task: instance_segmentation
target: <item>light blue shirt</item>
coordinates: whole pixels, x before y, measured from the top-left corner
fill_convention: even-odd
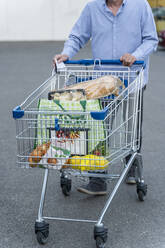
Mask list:
[[[129,53],[135,56],[137,60],[145,60],[146,64],[144,75],[144,79],[143,86],[147,83],[148,79],[149,59],[149,55],[157,48],[158,40],[155,24],[151,8],[146,0],[124,0],[115,17],[106,4],[106,0],[93,0],[86,5],[80,16],[78,20],[75,24],[69,36],[69,39],[65,43],[64,48],[61,54],[67,54],[70,59],[91,39],[91,42],[93,59],[120,59],[120,57],[126,53]]]

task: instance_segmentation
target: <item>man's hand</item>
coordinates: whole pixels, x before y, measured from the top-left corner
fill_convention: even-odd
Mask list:
[[[126,53],[128,54],[124,54],[120,59],[120,61],[122,61],[124,66],[132,66],[133,64],[136,60],[136,59],[133,55]]]
[[[55,57],[53,59],[53,63],[56,64],[56,59],[58,63],[60,63],[68,60],[69,58],[69,56],[65,54],[57,54],[59,55],[55,55]]]

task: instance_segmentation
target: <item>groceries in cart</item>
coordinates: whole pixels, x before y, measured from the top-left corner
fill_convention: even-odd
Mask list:
[[[98,156],[91,154],[84,156],[74,156],[68,159],[65,164],[62,168],[66,169],[67,168],[77,169],[82,171],[99,170],[103,170],[107,168],[109,164],[109,161],[107,160],[102,156]]]
[[[54,166],[58,166],[59,163],[58,158],[63,158],[63,163],[65,163],[66,159],[70,156],[70,152],[68,150],[60,148],[61,147],[56,147],[51,144],[51,142],[49,142],[38,146],[31,152],[28,159],[29,165],[31,167],[40,167],[40,168],[44,167],[45,163],[49,165],[49,167]]]
[[[62,163],[65,163],[67,159],[68,159],[70,155],[70,151],[69,150],[58,147],[52,145],[52,142],[49,141],[48,143],[43,143],[42,145],[38,145],[30,154],[28,160],[30,168],[31,167],[37,167],[44,168],[44,165],[48,165],[49,166],[45,166],[50,168],[53,166],[57,166],[60,170],[61,166],[59,164],[59,158],[61,164],[61,157],[62,159]]]
[[[101,140],[105,139],[105,127],[103,121],[95,120],[89,115],[87,116],[83,115],[83,112],[94,111],[101,111],[103,107],[100,103],[99,99],[113,94],[117,96],[119,94],[119,90],[124,89],[124,85],[118,77],[110,75],[106,75],[93,80],[83,81],[85,79],[79,78],[79,83],[60,90],[53,90],[48,93],[48,99],[39,99],[38,108],[39,112],[46,111],[59,111],[58,115],[39,114],[37,118],[37,141],[35,145],[36,147],[30,154],[28,158],[29,166],[32,167],[45,167],[58,169],[65,168],[69,168],[81,170],[100,170],[104,169],[109,165],[109,161],[104,158],[106,152],[98,149],[101,143]],[[82,114],[75,115],[74,111],[78,111]],[[73,110],[72,114],[68,113]],[[69,114],[63,114],[60,112],[67,113]],[[71,100],[73,104],[69,104]],[[56,128],[56,124],[60,127]],[[76,155],[78,159],[74,159]]]
[[[52,101],[45,99],[40,99],[38,105],[39,113],[44,112],[43,114],[38,114],[37,118],[36,129],[36,149],[30,153],[29,162],[30,167],[47,167],[55,169],[60,169],[63,165],[67,164],[67,159],[72,156],[101,155],[105,155],[102,147],[104,147],[100,140],[103,140],[105,137],[104,125],[102,121],[95,120],[89,115],[83,115],[84,111],[101,111],[102,107],[98,99],[94,100],[82,101],[73,101],[71,105],[69,101],[63,101],[65,100],[59,102],[54,100]],[[43,150],[42,146],[48,143],[48,139],[51,142],[44,153],[39,150]],[[56,111],[60,114],[52,115],[46,114],[51,111]],[[75,110],[79,111],[80,115],[73,114]],[[92,161],[91,164],[92,169],[94,168],[94,164]],[[69,163],[70,168],[74,168],[77,166],[71,167],[73,166]],[[98,159],[93,158],[93,162]],[[102,169],[102,163],[99,169]],[[96,164],[100,161],[96,161],[95,165]],[[89,168],[89,161],[88,164],[88,170]],[[72,111],[72,114],[68,114]]]
[[[93,80],[90,80],[82,82],[81,83],[81,78],[79,79],[80,83],[75,84],[67,87],[64,89],[60,91],[53,91],[49,93],[48,98],[48,99],[53,100],[51,99],[60,100],[69,100],[73,101],[85,99],[89,100],[102,98],[114,94],[112,95],[118,96],[121,88],[123,89],[125,88],[124,84],[118,77],[111,75],[106,75]]]
[[[30,153],[28,160],[29,164],[29,166],[33,168],[36,167],[44,168],[44,164],[45,164],[50,168],[54,166],[59,169],[74,169],[83,171],[96,170],[103,170],[107,168],[109,164],[109,161],[107,160],[102,156],[98,156],[93,154],[89,154],[84,156],[71,156],[71,152],[69,150],[59,147],[52,145],[49,141],[48,143],[40,145]],[[60,160],[57,159],[59,158]]]
[[[46,111],[59,111],[58,115],[39,114],[37,118],[37,141],[35,145],[36,147],[30,154],[28,158],[30,168],[31,167],[45,167],[58,169],[65,168],[77,169],[82,171],[89,170],[102,170],[108,167],[110,162],[103,157],[106,153],[104,144],[104,153],[99,148],[100,144],[102,145],[101,140],[104,140],[106,134],[104,121],[94,120],[90,115],[86,116],[82,112],[95,111],[101,111],[103,107],[100,103],[100,99],[113,94],[118,96],[120,90],[124,89],[125,87],[123,83],[118,77],[111,75],[107,75],[91,80],[85,80],[82,78],[77,79],[79,83],[73,85],[60,90],[53,90],[48,93],[48,99],[39,99],[38,108],[39,112]],[[82,114],[74,114],[75,111],[78,111]],[[73,111],[72,115],[69,111]],[[56,124],[58,125],[58,129],[56,128]]]
[[[87,143],[86,141],[88,133],[88,129],[74,128],[63,128],[61,127],[57,132],[54,128],[52,129],[51,130],[51,137],[53,147],[59,148],[64,150],[68,150],[70,152],[71,156],[72,154],[76,155],[76,154],[80,155],[84,155],[89,152],[88,151]]]

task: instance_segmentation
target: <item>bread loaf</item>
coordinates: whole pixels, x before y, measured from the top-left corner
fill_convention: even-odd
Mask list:
[[[124,90],[125,87],[123,83],[118,77],[110,75],[108,75],[96,79],[81,83],[70,86],[64,89],[81,89],[85,90],[86,97],[88,100],[93,99],[101,98],[113,94],[117,96],[119,95],[119,90],[121,86]]]

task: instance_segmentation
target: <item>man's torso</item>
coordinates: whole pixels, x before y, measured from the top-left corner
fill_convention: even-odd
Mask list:
[[[114,59],[118,59],[125,53],[132,53],[136,50],[138,46],[140,46],[142,41],[141,22],[141,16],[140,5],[136,6],[135,2],[139,2],[136,0],[126,0],[124,4],[120,8],[116,16],[115,17],[105,4],[104,6],[105,0],[96,0],[89,3],[90,14],[91,22],[91,30],[92,50],[94,58],[107,59],[109,58]]]

